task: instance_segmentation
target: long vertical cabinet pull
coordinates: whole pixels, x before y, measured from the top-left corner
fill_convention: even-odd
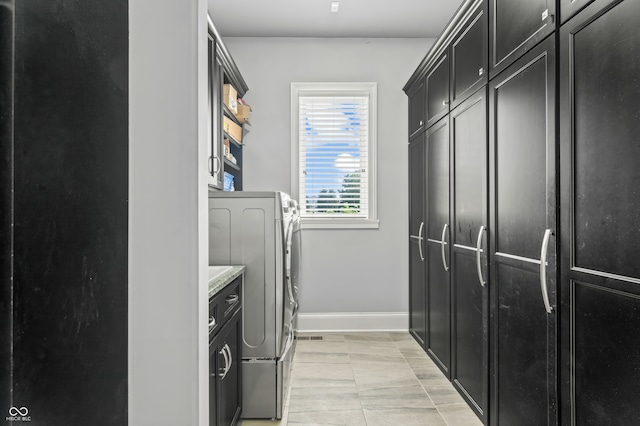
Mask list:
[[[228,347],[225,343],[225,346],[218,352],[223,356],[225,361],[225,365],[224,368],[221,368],[222,372],[218,374],[223,379],[225,378],[230,368],[230,361],[226,349]]]
[[[419,250],[419,254],[422,262],[423,261],[425,260],[422,247],[423,243],[423,239],[422,234],[424,227],[424,222],[421,222],[419,230],[418,240]]]
[[[230,347],[229,348],[228,344],[225,344],[225,347],[228,354],[229,361],[229,365],[228,369],[230,370],[233,364],[233,358]]]
[[[444,224],[441,240],[441,250],[443,266],[445,271],[448,271],[449,269],[446,262],[445,248],[446,242],[445,243],[445,238],[447,234],[448,224],[446,223]]]
[[[481,261],[482,241],[485,229],[485,227],[481,226],[478,234],[476,250],[476,262],[478,278],[481,286],[484,287],[486,283],[484,282],[482,274]]]
[[[541,249],[540,268],[540,280],[541,290],[546,312],[549,314],[553,311],[549,301],[546,278],[547,255],[549,240],[553,230],[547,229],[545,232],[543,240]]]

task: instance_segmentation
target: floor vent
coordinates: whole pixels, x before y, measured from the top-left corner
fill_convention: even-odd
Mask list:
[[[299,340],[305,340],[316,341],[320,341],[324,340],[323,336],[297,336],[296,339]]]

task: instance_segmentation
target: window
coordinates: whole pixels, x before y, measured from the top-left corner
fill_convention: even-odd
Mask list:
[[[376,210],[376,83],[291,83],[292,170],[292,193],[300,202],[303,227],[308,228],[378,228]]]

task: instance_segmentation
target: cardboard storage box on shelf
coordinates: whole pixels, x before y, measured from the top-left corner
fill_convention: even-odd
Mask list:
[[[228,117],[224,116],[223,123],[223,128],[226,133],[233,139],[238,143],[242,143],[242,127],[235,123]]]
[[[237,93],[236,89],[230,84],[224,84],[224,89],[223,100],[224,104],[228,106],[231,111],[236,114],[238,110]]]
[[[230,143],[228,139],[224,137],[223,142],[223,155],[227,158],[231,157],[230,156]]]
[[[248,123],[250,115],[250,114],[252,110],[250,105],[238,103],[237,108],[236,118],[241,122],[244,123]]]

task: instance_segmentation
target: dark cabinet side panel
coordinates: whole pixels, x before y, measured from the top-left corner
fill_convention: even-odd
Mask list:
[[[13,90],[12,86],[13,76],[13,17],[14,1],[6,1],[0,4],[0,342],[11,342],[12,306],[12,240],[13,178],[13,156],[14,152],[13,137]],[[11,407],[11,344],[0,344],[0,407]]]
[[[128,240],[128,4],[126,0],[92,1],[71,0],[60,2],[35,0],[15,2],[15,194],[13,326],[13,402],[28,408],[34,425],[127,425]]]

